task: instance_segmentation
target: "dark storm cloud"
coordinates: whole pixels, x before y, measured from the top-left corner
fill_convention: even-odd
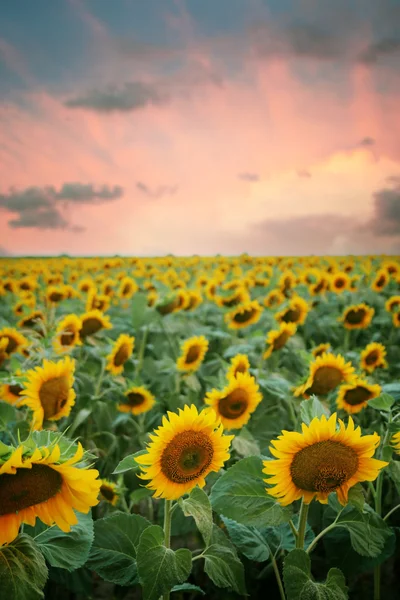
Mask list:
[[[162,185],[154,189],[152,189],[143,182],[136,182],[136,188],[141,192],[150,198],[157,199],[167,195],[171,195],[175,194],[178,190],[178,186],[174,186]]]
[[[391,188],[385,188],[378,191],[374,194],[375,210],[375,214],[371,224],[373,231],[377,234],[383,236],[396,236],[400,235],[400,183]]]
[[[123,194],[123,188],[119,186],[110,187],[105,185],[97,188],[91,184],[84,184],[77,182],[63,183],[58,191],[54,186],[32,187],[21,190],[11,189],[8,193],[0,194],[0,208],[17,216],[8,222],[11,228],[64,229],[72,227],[64,217],[61,209],[65,206],[75,204],[94,204],[108,202],[121,198]]]
[[[370,146],[375,145],[376,142],[374,138],[367,136],[366,135],[359,143],[359,145],[364,146]]]
[[[252,182],[256,182],[260,180],[260,178],[258,174],[253,172],[244,172],[238,174],[238,178],[244,181]]]
[[[65,105],[70,108],[80,108],[104,113],[119,112],[129,112],[141,109],[149,105],[159,105],[164,104],[168,101],[168,97],[153,86],[149,84],[138,81],[124,83],[121,87],[111,85],[102,89],[93,90],[65,101]]]
[[[387,37],[377,42],[370,44],[361,54],[359,58],[360,62],[367,64],[375,64],[381,58],[389,57],[394,55],[400,57],[400,37]]]

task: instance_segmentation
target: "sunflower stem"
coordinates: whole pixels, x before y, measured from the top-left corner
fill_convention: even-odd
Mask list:
[[[305,532],[306,532],[307,520],[309,505],[305,503],[303,498],[300,510],[299,518],[298,531],[298,535],[296,541],[296,548],[302,549],[304,548]]]
[[[384,472],[380,471],[377,480],[376,484],[375,501],[375,510],[378,515],[381,516],[382,510],[382,500],[383,478],[383,473]],[[381,596],[380,592],[381,590],[381,567],[380,565],[374,568],[374,600],[380,600]],[[389,437],[389,429],[387,429],[383,442],[380,448],[380,458],[382,458],[383,449],[386,445]],[[390,414],[388,425],[391,423],[391,416]]]
[[[281,600],[286,600],[286,597],[279,570],[275,556],[272,556],[271,559],[272,566],[274,571],[278,586],[280,594]]]
[[[144,329],[140,347],[138,360],[135,371],[135,379],[137,379],[141,371],[143,363],[145,349],[147,340],[148,333],[148,329],[146,326]]]
[[[101,369],[95,390],[95,394],[94,395],[96,399],[99,395],[101,387],[102,382],[104,377],[106,364],[104,359],[102,359]]]
[[[164,506],[164,539],[165,547],[170,549],[171,527],[172,505],[172,501],[166,499]],[[170,600],[170,593],[169,591],[162,595],[163,600]]]
[[[336,527],[336,524],[339,517],[341,513],[341,510],[333,523],[324,529],[315,537],[306,550],[307,554],[311,553],[312,551],[315,547],[320,539],[327,533]]]
[[[298,536],[298,531],[295,526],[292,520],[289,520],[289,525],[294,536],[295,540],[297,540]]]

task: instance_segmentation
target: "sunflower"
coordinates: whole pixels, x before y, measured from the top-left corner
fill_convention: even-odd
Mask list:
[[[149,291],[147,294],[147,306],[149,307],[153,307],[156,303],[158,299],[158,293],[155,291]]]
[[[392,296],[387,300],[385,304],[385,308],[387,312],[399,311],[400,309],[400,297],[399,295],[396,295]]]
[[[188,298],[189,296],[189,301],[184,309],[186,311],[194,311],[203,301],[203,299],[201,293],[195,290],[187,290]]]
[[[238,373],[248,373],[250,368],[250,364],[248,356],[244,354],[238,354],[231,359],[231,364],[227,373],[227,379],[236,378]]]
[[[253,300],[240,305],[225,315],[225,320],[230,329],[238,329],[247,327],[255,323],[260,319],[262,311],[262,307],[257,300]]]
[[[385,269],[380,269],[376,274],[375,278],[371,285],[371,289],[375,291],[380,292],[387,284],[390,278],[390,277]]]
[[[10,447],[10,452],[0,457],[0,545],[10,543],[17,537],[20,525],[24,522],[33,527],[37,517],[48,526],[56,525],[64,532],[70,531],[71,526],[77,524],[78,520],[74,510],[88,514],[91,507],[97,505],[100,485],[97,470],[73,466],[83,458],[83,447],[79,444],[75,453],[71,458],[63,457],[59,446],[28,448],[21,445],[16,448]]]
[[[374,308],[370,307],[366,303],[362,303],[357,305],[352,305],[346,308],[342,316],[338,320],[343,322],[344,327],[349,330],[356,329],[362,329],[367,328],[370,324],[372,320],[373,316],[375,312]]]
[[[27,329],[38,329],[42,330],[45,318],[43,312],[39,310],[36,310],[24,316],[18,323],[18,327],[22,329],[26,328]]]
[[[82,320],[74,314],[67,315],[58,323],[54,341],[54,349],[59,353],[70,349],[77,345],[81,345],[82,344],[79,333],[82,327]]]
[[[285,297],[283,293],[279,290],[275,289],[270,291],[264,299],[263,303],[265,307],[270,308],[274,308],[280,305],[285,301]]]
[[[156,305],[156,309],[160,314],[164,316],[171,313],[179,311],[183,307],[181,306],[186,306],[185,297],[185,291],[181,290],[175,293],[170,294]]]
[[[83,314],[80,318],[82,323],[82,327],[80,331],[80,339],[83,340],[87,337],[95,334],[102,329],[111,329],[112,327],[109,317],[105,315],[100,311],[98,309],[94,309]]]
[[[381,343],[373,342],[368,344],[365,349],[361,352],[360,357],[360,365],[362,369],[370,373],[371,373],[377,368],[387,368],[388,366],[387,362],[385,359],[386,353],[386,349]]]
[[[47,302],[50,304],[57,304],[64,300],[66,297],[66,290],[65,290],[63,285],[61,286],[49,286],[46,291],[45,297]]]
[[[381,393],[381,386],[377,384],[370,384],[361,378],[357,378],[352,384],[345,384],[340,387],[336,401],[337,407],[344,409],[347,413],[352,414],[358,413],[367,406],[369,400],[378,397]]]
[[[205,487],[205,478],[211,471],[218,472],[230,456],[228,450],[233,436],[223,435],[223,427],[216,418],[215,412],[208,410],[204,410],[199,413],[194,405],[185,405],[184,409],[179,409],[179,414],[168,412],[168,418],[164,416],[162,424],[151,437],[152,441],[147,448],[147,453],[136,458],[143,472],[139,477],[150,481],[146,487],[155,491],[155,496],[171,500],[175,500],[188,493],[196,486]]]
[[[348,502],[348,490],[360,481],[375,481],[379,471],[389,463],[371,458],[381,439],[377,434],[362,436],[360,427],[354,428],[354,421],[349,417],[347,428],[341,419],[339,422],[339,430],[336,430],[337,413],[335,413],[327,420],[324,414],[321,418],[315,417],[308,426],[302,423],[302,433],[283,431],[277,440],[272,441],[271,453],[277,460],[265,460],[263,472],[269,477],[264,481],[274,487],[267,488],[268,494],[276,498],[281,505],[285,506],[301,498],[308,504],[314,499],[326,505],[330,493],[336,492],[339,501],[343,506]]]
[[[89,291],[87,295],[86,311],[91,311],[89,310],[97,309],[104,312],[110,307],[111,301],[111,297],[107,295],[103,294],[97,294],[93,291]]]
[[[237,288],[230,294],[226,296],[224,295],[216,295],[214,299],[217,305],[223,308],[231,308],[240,304],[242,304],[250,301],[250,296],[248,291],[243,287]]]
[[[262,399],[262,395],[259,391],[259,387],[254,378],[247,373],[237,373],[236,377],[230,379],[227,386],[221,391],[215,389],[207,393],[205,400],[206,404],[210,405],[220,419],[225,429],[238,429],[246,424]]]
[[[322,355],[322,354],[330,352],[331,348],[331,347],[330,343],[322,343],[317,346],[311,350],[312,355],[316,358]]]
[[[105,501],[109,503],[114,506],[117,504],[119,497],[120,493],[119,492],[118,485],[108,480],[104,479],[99,482],[101,483],[99,492],[100,496],[100,499]]]
[[[121,334],[115,343],[111,352],[107,357],[107,364],[106,369],[115,375],[119,375],[123,372],[125,363],[131,356],[134,348],[135,338],[125,334]]]
[[[8,339],[7,344],[5,347],[5,352],[8,358],[12,353],[20,352],[21,350],[29,345],[29,340],[15,329],[6,327],[0,330],[0,341],[3,339]]]
[[[394,327],[399,328],[400,326],[400,311],[399,311],[392,313],[392,322]]]
[[[122,279],[119,286],[118,295],[120,298],[127,299],[131,298],[138,290],[138,286],[135,281],[131,278],[127,276]]]
[[[354,372],[354,368],[349,361],[346,363],[344,358],[340,355],[335,356],[332,354],[324,353],[313,361],[310,366],[309,376],[306,382],[302,385],[295,389],[294,394],[296,397],[302,395],[306,398],[313,394],[320,396],[324,396],[332,391],[342,383],[353,383],[355,377]]]
[[[136,387],[132,387],[125,391],[125,398],[118,406],[118,411],[126,413],[131,413],[134,415],[138,415],[150,411],[155,404],[155,398],[144,386],[137,386]]]
[[[287,342],[296,332],[296,327],[295,323],[288,323],[282,322],[278,330],[271,330],[267,335],[266,342],[267,346],[267,350],[264,352],[263,357],[265,359],[269,358],[273,352],[277,351],[284,347]]]
[[[13,384],[3,384],[0,388],[0,399],[12,405],[16,404],[22,399],[20,395],[24,388],[18,383]],[[22,372],[18,369],[15,373],[16,376],[20,376]]]
[[[179,371],[192,372],[197,371],[203,361],[209,345],[208,340],[203,336],[196,336],[185,340],[181,346],[181,354],[177,360],[177,367]]]
[[[396,454],[400,455],[400,432],[397,432],[397,433],[393,435],[391,439],[391,443],[393,447]]]
[[[319,280],[315,283],[313,283],[309,284],[309,290],[311,295],[314,296],[322,294],[329,288],[329,279],[323,275],[321,273]]]
[[[299,296],[296,296],[291,299],[287,308],[279,312],[275,316],[277,321],[287,323],[293,323],[297,325],[303,325],[306,319],[308,313],[310,309],[308,302]]]
[[[350,278],[348,274],[344,272],[338,272],[331,276],[329,284],[330,284],[329,289],[333,292],[337,293],[341,293],[346,290],[350,289]]]
[[[76,395],[73,389],[75,362],[70,357],[66,357],[56,363],[44,359],[42,367],[37,367],[26,372],[26,381],[22,395],[21,405],[27,405],[33,412],[33,425],[34,429],[41,429],[45,420],[55,421],[69,415],[72,407],[75,403],[75,399]]]

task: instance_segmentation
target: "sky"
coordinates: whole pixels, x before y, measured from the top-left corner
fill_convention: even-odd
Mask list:
[[[363,254],[400,254],[400,0],[183,0],[0,0],[0,255],[174,255],[252,254],[256,255]]]

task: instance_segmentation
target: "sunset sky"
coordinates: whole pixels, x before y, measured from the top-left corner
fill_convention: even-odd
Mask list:
[[[2,255],[148,255],[235,254],[327,254],[400,253],[400,0],[145,0],[2,0],[0,4],[0,243]]]

